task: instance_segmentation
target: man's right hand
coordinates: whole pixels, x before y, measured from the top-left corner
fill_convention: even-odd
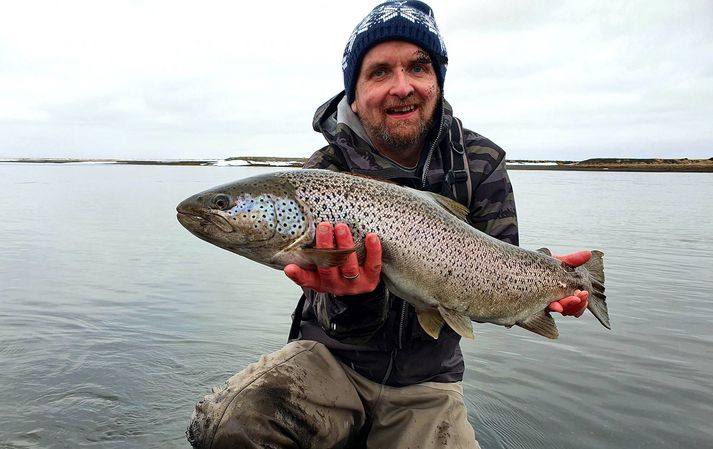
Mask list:
[[[380,240],[376,234],[370,233],[365,236],[365,259],[363,265],[359,266],[356,252],[349,255],[343,266],[326,268],[319,267],[315,270],[306,270],[294,264],[287,265],[284,269],[285,274],[294,282],[304,288],[308,288],[320,292],[331,293],[340,296],[367,293],[374,291],[379,284],[382,261],[382,250]],[[327,222],[318,223],[316,235],[316,248],[331,249],[335,248],[335,241],[337,249],[348,249],[354,247],[353,237],[349,228],[345,223],[339,223],[334,226]]]

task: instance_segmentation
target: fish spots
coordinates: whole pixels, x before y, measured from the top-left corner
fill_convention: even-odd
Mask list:
[[[282,240],[292,240],[302,235],[307,228],[305,214],[301,206],[294,198],[288,197],[278,197],[275,199],[276,211],[276,231]]]
[[[275,223],[275,207],[271,198],[265,195],[254,196],[248,193],[243,193],[236,198],[235,205],[228,213],[233,222],[234,226],[242,233],[247,241],[262,241],[271,238],[274,233]]]

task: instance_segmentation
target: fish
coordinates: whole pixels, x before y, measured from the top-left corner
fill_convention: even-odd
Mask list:
[[[490,323],[507,327],[517,326],[551,339],[559,338],[557,325],[546,307],[552,302],[575,294],[578,289],[590,292],[588,308],[603,326],[611,330],[604,285],[603,251],[593,250],[591,259],[584,265],[573,267],[553,257],[548,249],[530,250],[498,240],[472,226],[467,219],[469,210],[460,203],[435,193],[413,189],[389,182],[355,174],[319,169],[299,169],[273,172],[245,178],[198,193],[182,201],[177,207],[177,220],[189,231],[200,239],[277,270],[294,263],[305,269],[340,266],[355,251],[361,264],[365,258],[364,239],[368,233],[377,233],[382,245],[382,279],[389,291],[411,304],[424,331],[436,340],[445,324],[464,337],[474,339],[473,322]],[[319,249],[315,247],[316,225],[321,222],[346,223],[354,236],[355,247],[346,249]]]

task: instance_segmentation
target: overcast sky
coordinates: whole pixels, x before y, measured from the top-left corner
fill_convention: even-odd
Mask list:
[[[343,89],[341,67],[342,50],[354,26],[379,2],[375,1],[139,1],[73,1],[0,0],[0,157],[213,158],[247,155],[307,156],[325,143],[310,127],[315,108]],[[430,1],[450,56],[444,94],[466,126],[490,138],[506,150],[510,159],[584,159],[594,157],[675,157],[708,158],[713,156],[713,0],[589,1],[472,1]]]

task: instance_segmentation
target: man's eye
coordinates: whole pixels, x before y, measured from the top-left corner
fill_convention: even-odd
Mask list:
[[[426,66],[421,64],[417,64],[413,66],[412,71],[419,74],[426,73],[428,72],[428,70]]]
[[[385,76],[386,72],[385,70],[381,69],[377,69],[372,72],[372,76],[375,77],[381,77]]]

